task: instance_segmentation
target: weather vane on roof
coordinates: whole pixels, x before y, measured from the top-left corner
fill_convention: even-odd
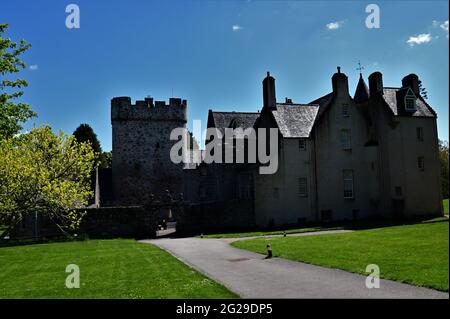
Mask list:
[[[362,70],[364,70],[364,68],[361,64],[360,60],[358,60],[358,68],[355,69],[358,70],[360,74],[361,76],[362,74]]]

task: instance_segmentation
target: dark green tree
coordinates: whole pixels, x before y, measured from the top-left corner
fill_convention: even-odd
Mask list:
[[[23,40],[17,43],[4,36],[9,24],[0,24],[0,112],[0,139],[10,138],[17,134],[22,128],[21,124],[25,122],[30,118],[36,116],[35,112],[31,111],[29,105],[24,103],[15,103],[14,100],[23,96],[23,88],[28,86],[27,81],[18,78],[8,79],[7,77],[17,73],[22,69],[26,68],[25,63],[19,58],[31,45]]]
[[[444,199],[449,198],[449,146],[448,142],[440,140],[439,141],[439,155],[441,170],[441,179],[442,195]]]
[[[418,83],[419,85],[419,90],[421,95],[424,99],[428,99],[428,95],[426,94],[428,94],[426,88],[423,87],[422,82],[420,79]]]
[[[112,166],[112,151],[108,151],[110,152],[103,152],[102,154],[105,166],[101,167],[104,168],[111,168]]]
[[[78,143],[87,142],[89,142],[93,150],[97,153],[101,153],[102,149],[99,141],[97,137],[97,136],[92,128],[89,124],[80,124],[76,129],[73,134]]]
[[[78,143],[87,142],[90,144],[93,150],[97,154],[96,164],[101,168],[112,167],[108,163],[108,155],[104,154],[107,152],[103,152],[99,141],[96,134],[90,125],[86,124],[80,124],[74,132],[73,135]]]

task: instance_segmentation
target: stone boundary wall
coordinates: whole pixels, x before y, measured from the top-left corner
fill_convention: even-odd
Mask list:
[[[193,235],[215,231],[228,231],[249,229],[255,227],[255,221],[253,200],[230,200],[226,201],[208,202],[197,204],[179,203],[170,207],[167,205],[155,204],[151,206],[133,206],[92,208],[80,209],[88,213],[83,217],[79,230],[75,233],[80,237],[85,235],[89,238],[132,238],[139,239],[155,237],[157,226],[163,219],[167,222],[176,221],[176,236]],[[10,237],[14,239],[52,238],[64,236],[55,224],[47,218],[40,217],[36,220],[34,215],[30,215],[11,232]],[[171,214],[173,218],[167,218]]]
[[[216,231],[227,231],[243,229],[249,229],[255,227],[255,217],[253,200],[229,200],[225,201],[209,202],[197,204],[185,204],[184,209],[174,214],[175,219],[177,222],[177,234],[181,235],[185,234],[194,235]]]

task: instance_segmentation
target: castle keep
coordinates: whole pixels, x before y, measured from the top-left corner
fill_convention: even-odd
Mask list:
[[[173,194],[179,194],[183,192],[183,164],[173,164],[170,158],[170,149],[176,141],[170,141],[170,134],[173,128],[186,127],[187,119],[187,101],[177,98],[170,98],[168,105],[163,101],[155,101],[151,98],[147,98],[132,105],[130,97],[116,97],[111,100],[112,143],[114,155],[112,163],[112,189],[114,196],[114,203],[122,205],[137,205],[147,202],[150,196],[161,196],[167,189]]]

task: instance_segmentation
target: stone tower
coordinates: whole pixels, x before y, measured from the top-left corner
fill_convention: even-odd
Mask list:
[[[170,158],[170,150],[177,141],[170,141],[170,133],[175,128],[185,128],[187,121],[187,101],[176,98],[170,98],[168,106],[164,101],[153,101],[153,98],[147,98],[132,105],[130,97],[116,97],[111,100],[112,142],[113,155],[112,164],[112,176],[113,192],[116,204],[121,205],[135,205],[145,203],[151,194],[157,198],[163,195],[167,189],[173,194],[177,195],[183,191],[183,164],[174,164]]]

